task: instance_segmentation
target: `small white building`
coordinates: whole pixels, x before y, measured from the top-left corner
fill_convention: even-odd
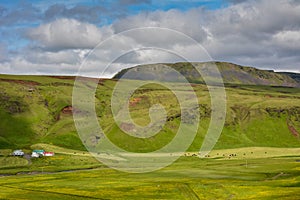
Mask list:
[[[12,154],[14,156],[24,156],[24,152],[21,150],[14,150]]]
[[[54,156],[54,152],[44,152],[44,156]]]
[[[38,158],[41,156],[39,153],[33,152],[32,151],[31,157]]]
[[[46,157],[54,156],[54,152],[47,152],[44,150],[33,150],[31,156],[32,157],[38,158],[41,157],[45,156]]]

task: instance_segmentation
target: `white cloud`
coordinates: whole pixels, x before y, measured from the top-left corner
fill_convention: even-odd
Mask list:
[[[80,65],[80,64],[82,60],[81,55],[81,51],[71,50],[64,50],[66,51],[53,52],[35,51],[27,53],[25,57],[28,61],[33,63],[37,61],[42,64],[57,64],[55,65],[63,64],[67,64]]]
[[[287,31],[283,31],[276,33],[278,34],[273,35],[273,42],[277,45],[281,47],[284,47],[292,49],[296,49],[300,51],[300,30],[295,31],[293,30],[289,30]]]
[[[96,46],[100,41],[104,39],[107,34],[112,34],[109,28],[104,27],[101,29],[91,24],[82,22],[72,19],[59,19],[50,23],[44,24],[36,28],[32,28],[28,33],[28,37],[40,43],[41,47],[48,49],[52,49],[57,50],[64,49],[92,48]]]
[[[139,14],[134,16],[128,17],[113,24],[112,27],[116,33],[124,31],[130,29],[142,27],[156,27],[167,28],[182,32],[188,35],[196,40],[200,42],[206,39],[207,35],[204,29],[205,15],[206,11],[202,9],[193,9],[186,12],[182,12],[177,10],[162,11],[148,12]],[[168,36],[169,35],[151,35],[151,32],[148,36],[146,31],[142,36],[138,35],[134,37],[138,42],[149,43],[161,43],[165,44],[170,40],[173,44],[181,41],[176,41],[176,37],[172,42]]]
[[[15,57],[14,59],[9,62],[1,63],[0,64],[0,68],[6,70],[6,73],[17,74],[34,74],[32,75],[39,74],[74,74],[78,69],[78,67],[73,65],[62,63],[60,65],[54,64],[45,64],[39,63],[37,62],[33,63],[21,57]]]
[[[183,12],[177,10],[146,12],[124,18],[110,25],[102,27],[72,19],[58,19],[52,22],[30,29],[28,36],[35,44],[31,43],[25,55],[20,55],[0,66],[1,71],[7,70],[13,72],[32,72],[62,74],[67,73],[71,74],[75,73],[88,51],[94,48],[99,42],[103,41],[111,35],[134,28],[147,27],[156,27],[169,28],[183,33],[193,38],[206,48],[214,60],[223,60],[257,67],[296,71],[299,69],[300,57],[300,5],[288,0],[269,1],[265,0],[256,1],[244,1],[219,10],[206,10],[202,8],[197,8]],[[110,76],[123,67],[127,67],[131,65],[153,62],[169,62],[180,61],[177,56],[152,50],[148,50],[133,52],[119,58],[117,56],[125,53],[129,44],[135,47],[149,47],[153,46],[187,52],[193,57],[194,61],[203,61],[201,55],[195,55],[195,46],[186,44],[184,40],[166,33],[157,33],[146,29],[134,35],[126,34],[107,45],[102,49],[97,49],[93,55],[89,57],[89,67],[84,71],[90,75],[106,67],[103,63],[118,58],[111,68],[105,72],[105,76]]]

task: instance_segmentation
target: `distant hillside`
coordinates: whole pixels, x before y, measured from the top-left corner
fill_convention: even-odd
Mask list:
[[[284,86],[291,87],[300,87],[300,75],[293,73],[278,73],[271,70],[262,70],[251,67],[242,66],[230,63],[224,62],[215,62],[222,76],[224,83],[231,84],[258,85]],[[112,78],[118,79],[131,69],[129,73],[125,74],[127,79],[150,80],[155,80],[160,79],[159,75],[166,77],[164,71],[163,72],[165,66],[169,66],[182,74],[189,81],[193,83],[203,83],[203,80],[199,74],[192,65],[193,64],[181,62],[172,64],[168,63],[154,64],[134,66],[133,68],[123,69]],[[173,73],[173,74],[168,73],[167,77],[167,81],[180,82],[180,78],[177,74]],[[193,63],[194,66],[204,68],[202,69],[208,68],[204,65],[207,63]]]
[[[297,81],[299,84],[300,82],[300,74],[299,73],[285,72],[278,72],[278,74],[286,75]]]
[[[84,146],[77,133],[72,116],[72,93],[74,81],[74,77],[21,76],[5,75],[0,75],[0,149],[17,148],[29,148],[32,144],[45,143],[73,149],[85,150]],[[226,86],[227,106],[226,123],[220,139],[215,148],[219,149],[256,146],[265,147],[300,147],[300,88],[248,85],[230,85]],[[167,112],[167,121],[161,132],[150,138],[134,138],[126,134],[115,124],[110,106],[112,93],[117,80],[100,80],[95,96],[95,108],[100,123],[110,139],[119,146],[130,151],[145,152],[160,148],[172,140],[179,126],[181,118],[181,112],[176,98],[172,92],[167,89],[156,84],[148,85],[138,89],[131,97],[129,106],[131,114],[135,122],[141,125],[147,125],[149,121],[149,106],[162,103]],[[196,92],[199,99],[199,110],[201,118],[197,135],[194,142],[190,148],[191,151],[196,151],[200,148],[210,120],[211,111],[210,104],[210,96],[205,85],[199,84],[192,84],[193,90],[187,92]],[[262,71],[251,68],[242,68],[238,70],[234,64],[232,68],[227,65],[221,69],[225,71],[236,70],[236,74],[257,74]],[[280,75],[263,71],[265,75],[279,78],[286,77],[283,81],[292,80],[286,76]],[[126,129],[134,129],[134,127],[125,123],[121,126]],[[231,81],[240,83],[242,79]],[[182,67],[180,63],[173,66]]]

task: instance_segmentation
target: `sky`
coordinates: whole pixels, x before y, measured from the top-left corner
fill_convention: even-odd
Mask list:
[[[296,0],[170,0],[76,0],[71,1],[57,0],[49,1],[33,0],[29,1],[23,0],[0,0],[0,74],[41,74],[64,75],[78,75],[81,64],[88,59],[90,64],[87,69],[81,70],[80,75],[92,76],[106,68],[105,63],[112,61],[111,68],[103,73],[102,77],[111,77],[122,68],[153,62],[177,62],[181,60],[173,55],[153,50],[137,50],[125,55],[122,48],[120,44],[147,47],[159,44],[162,48],[177,49],[194,54],[194,61],[202,62],[201,55],[196,55],[194,45],[189,45],[172,35],[152,34],[146,31],[143,35],[126,35],[102,49],[98,49],[96,58],[89,58],[89,53],[98,45],[117,34],[136,28],[155,27],[171,29],[184,34],[193,39],[206,50],[213,60],[230,62],[242,65],[251,66],[263,69],[272,69],[276,71],[285,71],[300,72],[300,1]],[[124,54],[120,59],[114,60],[115,55],[121,55]]]

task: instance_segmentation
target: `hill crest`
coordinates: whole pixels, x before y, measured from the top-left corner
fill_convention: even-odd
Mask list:
[[[300,87],[300,74],[288,72],[276,72],[272,70],[263,70],[252,67],[244,66],[226,62],[213,62],[218,68],[222,76],[223,80],[225,84],[259,85],[281,86],[288,87]],[[120,79],[126,73],[126,79],[149,80],[156,80],[160,78],[164,73],[164,66],[171,67],[177,71],[186,78],[189,82],[194,83],[204,83],[203,79],[198,72],[193,66],[197,67],[208,68],[204,65],[208,63],[192,62],[194,63],[182,62],[177,63],[162,63],[142,65],[135,66],[130,68],[124,69],[117,73],[113,78],[116,79]],[[181,82],[180,76],[174,74],[172,75],[168,74],[167,81]]]

